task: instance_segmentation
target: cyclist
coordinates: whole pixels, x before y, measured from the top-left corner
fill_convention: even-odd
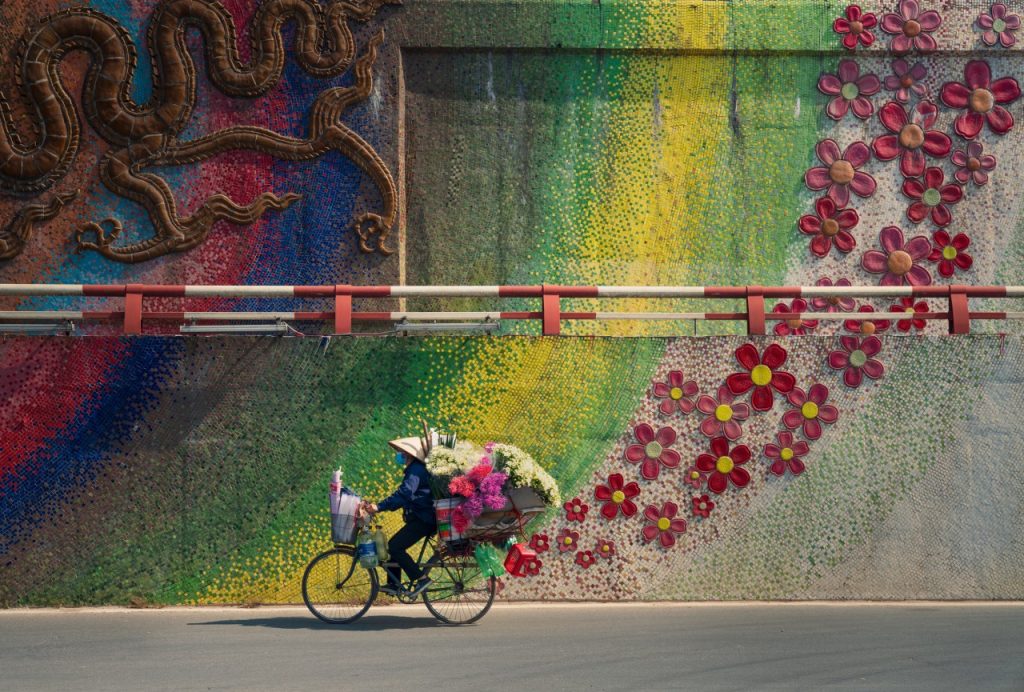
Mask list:
[[[415,596],[420,594],[432,583],[406,551],[420,540],[434,534],[437,528],[429,473],[424,463],[426,452],[422,439],[416,437],[395,439],[388,443],[396,452],[396,462],[404,465],[404,477],[398,489],[387,498],[377,503],[364,503],[364,509],[372,514],[382,511],[402,509],[405,525],[388,541],[388,550],[393,561],[397,563],[415,585],[408,595]],[[392,567],[387,567],[387,584],[379,589],[385,594],[396,596],[403,592],[399,570]]]

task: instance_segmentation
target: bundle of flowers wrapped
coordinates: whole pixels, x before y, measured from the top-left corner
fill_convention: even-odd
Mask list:
[[[529,454],[512,445],[489,443],[482,448],[467,442],[459,442],[452,448],[442,446],[434,447],[427,456],[426,465],[432,476],[432,488],[436,499],[462,498],[462,502],[451,512],[452,528],[460,535],[484,517],[483,523],[493,525],[500,520],[492,514],[514,510],[523,510],[523,490],[534,497],[526,499],[532,514],[538,513],[544,508],[537,506],[538,501],[548,506],[562,502],[557,483]]]

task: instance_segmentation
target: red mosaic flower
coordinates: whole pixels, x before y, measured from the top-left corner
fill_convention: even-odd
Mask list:
[[[589,505],[585,504],[578,496],[563,504],[566,514],[566,519],[569,521],[583,522],[589,509]]]
[[[934,245],[928,257],[930,261],[937,262],[940,275],[947,278],[952,277],[956,269],[964,271],[969,270],[974,262],[972,256],[964,251],[970,246],[970,238],[963,233],[959,233],[952,237],[944,230],[936,230],[933,235]]]
[[[925,236],[919,235],[905,242],[902,231],[897,226],[883,228],[879,235],[882,251],[870,250],[864,253],[861,263],[863,268],[870,273],[883,274],[880,285],[887,286],[899,286],[905,283],[914,286],[930,285],[933,281],[930,272],[918,263],[929,255],[931,244]]]
[[[869,335],[886,330],[892,325],[889,320],[868,320],[845,320],[844,325],[848,331],[865,335]],[[875,311],[873,306],[869,305],[861,305],[857,312],[862,313],[870,313]]]
[[[793,434],[784,430],[777,434],[778,444],[767,443],[764,449],[765,456],[773,460],[770,466],[770,471],[776,475],[782,476],[788,468],[794,476],[801,474],[805,469],[805,465],[801,458],[809,452],[809,446],[804,440],[794,442]]]
[[[594,552],[595,555],[609,561],[614,554],[615,556],[615,546],[614,542],[606,539],[601,539],[597,541],[596,548]]]
[[[732,393],[739,395],[754,387],[750,402],[755,411],[770,411],[774,404],[773,389],[784,394],[792,390],[796,380],[792,374],[779,370],[787,358],[787,351],[777,344],[771,344],[765,350],[763,356],[759,355],[756,347],[749,343],[743,345],[736,350],[737,361],[747,372],[736,373],[728,376],[726,383]]]
[[[821,423],[832,424],[839,418],[839,410],[834,406],[826,403],[828,398],[829,392],[826,386],[816,382],[809,389],[806,395],[801,388],[795,388],[788,396],[788,400],[795,408],[786,412],[783,417],[783,424],[792,430],[801,427],[805,437],[811,440],[815,440],[820,438],[822,431]]]
[[[817,328],[819,320],[810,320],[798,318],[792,318],[776,323],[773,330],[775,334],[780,336],[805,335]],[[800,298],[795,298],[791,304],[777,303],[772,310],[773,313],[807,313],[807,302]]]
[[[954,175],[955,180],[960,184],[965,185],[972,180],[976,186],[987,184],[989,176],[996,166],[996,157],[983,153],[983,144],[978,141],[972,141],[967,144],[966,150],[955,150],[951,157],[951,161],[958,168]]]
[[[692,506],[693,514],[707,519],[715,506],[715,502],[711,501],[708,495],[707,494],[692,497]]]
[[[846,385],[850,387],[860,387],[864,376],[872,379],[878,379],[884,375],[884,367],[882,363],[874,358],[881,350],[881,341],[873,335],[862,340],[852,336],[843,336],[839,338],[841,349],[829,353],[828,364],[831,368],[844,371],[843,378]]]
[[[892,101],[886,104],[879,110],[879,120],[890,133],[877,137],[872,144],[875,155],[880,160],[887,161],[900,157],[900,172],[906,177],[920,176],[924,173],[926,165],[925,154],[934,158],[944,158],[949,154],[952,142],[950,138],[942,132],[932,129],[938,117],[938,107],[930,101],[919,101],[908,114],[903,105]]]
[[[709,474],[708,487],[713,493],[720,494],[726,490],[730,481],[737,487],[741,488],[746,486],[750,480],[749,472],[741,467],[752,457],[749,448],[745,445],[737,445],[730,450],[727,438],[723,437],[717,437],[710,442],[711,453],[700,454],[696,461],[696,465],[699,470]]]
[[[1011,48],[1016,42],[1014,34],[1021,26],[1021,21],[1018,15],[1008,13],[1006,6],[1002,3],[996,3],[991,6],[989,14],[982,12],[977,19],[977,25],[983,32],[980,39],[988,46],[994,46],[997,42],[1005,48]]]
[[[707,479],[708,474],[702,472],[695,466],[691,466],[686,471],[683,482],[688,485],[696,489],[700,489],[703,486]]]
[[[811,305],[814,310],[819,311],[824,311],[829,313],[841,311],[846,312],[852,311],[856,307],[856,302],[852,297],[846,296],[830,295],[832,296],[816,296],[811,299]],[[838,279],[835,284],[827,277],[821,277],[816,283],[817,286],[829,287],[833,286],[851,286],[851,282],[845,278]]]
[[[560,552],[569,552],[576,549],[579,538],[579,533],[568,528],[561,529],[557,537],[557,543]]]
[[[583,550],[576,553],[575,561],[577,565],[581,566],[582,568],[587,569],[597,562],[592,551],[588,550]]]
[[[622,474],[615,473],[608,476],[607,485],[597,485],[594,492],[596,499],[603,502],[600,512],[606,519],[610,520],[616,517],[620,511],[625,517],[632,517],[637,511],[637,505],[631,500],[639,495],[640,491],[639,483],[633,481],[625,483]]]
[[[948,205],[957,204],[962,198],[964,189],[953,183],[945,184],[943,169],[930,167],[925,170],[923,181],[916,178],[905,179],[902,187],[903,195],[916,201],[912,202],[907,211],[907,218],[917,224],[930,215],[933,222],[938,226],[948,225],[953,220]]]
[[[668,427],[662,427],[656,433],[650,425],[645,423],[634,427],[634,435],[639,443],[628,446],[625,451],[625,458],[631,463],[641,463],[641,474],[644,479],[653,480],[658,477],[661,465],[667,468],[675,468],[679,465],[681,458],[678,452],[668,448],[676,439],[676,434],[674,430]]]
[[[844,12],[845,17],[839,17],[834,20],[833,29],[835,33],[842,35],[842,45],[849,50],[854,50],[860,42],[865,48],[871,46],[875,39],[874,34],[869,30],[877,26],[877,17],[872,13],[864,13],[858,5],[849,5]]]
[[[898,320],[895,327],[902,332],[909,332],[912,327],[916,329],[921,330],[926,327],[926,320],[915,316],[916,314],[929,312],[929,307],[926,301],[920,301],[915,303],[913,298],[909,296],[904,296],[895,304],[890,307],[890,312],[904,312],[912,316],[905,319]]]
[[[923,82],[928,72],[927,68],[922,62],[917,62],[911,67],[903,58],[898,58],[891,63],[893,74],[886,77],[883,83],[886,89],[893,92],[897,102],[908,103],[911,91],[920,98],[926,97],[928,92],[927,87]]]
[[[932,10],[921,12],[918,0],[900,0],[898,7],[899,14],[892,13],[884,14],[880,27],[887,33],[895,35],[890,44],[890,50],[897,55],[905,54],[915,49],[922,53],[933,52],[937,46],[936,41],[930,34],[941,26],[942,19],[938,12]]]
[[[550,548],[549,540],[547,535],[542,533],[532,535],[529,544],[530,546],[535,552],[540,553],[547,552]]]
[[[654,505],[649,505],[644,511],[644,516],[649,522],[642,530],[642,535],[645,542],[652,542],[656,537],[660,539],[661,545],[666,548],[672,547],[676,541],[675,536],[684,533],[687,527],[685,519],[677,518],[678,506],[672,502],[665,502],[660,509]]]
[[[749,416],[749,406],[745,403],[734,403],[735,397],[725,385],[718,389],[718,396],[717,400],[708,395],[700,395],[697,404],[698,409],[707,416],[700,425],[700,432],[709,437],[714,437],[722,433],[731,440],[739,438],[742,433],[741,421],[745,421]]]
[[[535,576],[539,574],[542,566],[542,562],[539,558],[533,557],[535,558],[526,558],[523,569],[525,577]]]
[[[944,104],[954,109],[966,109],[956,119],[954,127],[957,133],[965,139],[973,139],[980,133],[986,122],[995,134],[1003,135],[1010,131],[1014,124],[1013,117],[1004,106],[1014,102],[1020,97],[1021,91],[1017,81],[1010,77],[1001,78],[993,82],[991,78],[991,70],[987,62],[977,60],[968,62],[964,69],[965,83],[950,82],[943,85],[940,96]]]
[[[852,60],[844,59],[839,62],[837,74],[826,73],[821,75],[818,82],[818,90],[832,98],[826,109],[827,116],[835,120],[841,120],[851,109],[855,116],[863,120],[867,119],[874,113],[874,106],[868,97],[877,93],[881,87],[881,82],[875,74],[861,75],[858,63]]]
[[[851,190],[861,198],[869,197],[875,192],[876,182],[872,176],[860,170],[871,158],[870,148],[862,141],[853,142],[844,152],[840,153],[839,146],[834,140],[826,139],[816,145],[816,154],[824,166],[810,168],[805,174],[805,183],[810,190],[822,190],[827,188],[827,195],[839,209],[845,207],[849,204]]]
[[[694,409],[694,403],[691,397],[696,396],[699,390],[694,381],[685,381],[682,371],[675,370],[668,373],[668,383],[654,382],[653,394],[657,398],[663,399],[659,405],[659,409],[663,414],[668,415],[680,411],[685,414],[689,414]]]
[[[815,214],[801,216],[798,222],[798,228],[804,234],[813,236],[809,245],[811,253],[819,257],[825,257],[834,245],[841,253],[848,253],[855,247],[856,241],[850,232],[859,222],[859,215],[853,208],[839,209],[830,197],[822,197],[815,202]]]

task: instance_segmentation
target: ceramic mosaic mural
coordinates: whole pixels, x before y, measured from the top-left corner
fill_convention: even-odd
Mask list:
[[[1024,272],[1020,195],[1024,4],[938,0],[674,2],[263,1],[1,2],[0,283],[179,284],[1019,285]],[[317,337],[322,325],[300,325],[306,338],[178,337],[174,325],[153,322],[144,337],[119,337],[113,325],[84,326],[80,337],[3,337],[0,341],[0,600],[2,604],[298,602],[301,571],[330,540],[326,488],[331,469],[343,466],[347,484],[367,498],[380,499],[400,477],[385,444],[429,419],[481,444],[498,439],[526,449],[558,479],[565,502],[534,522],[525,538],[540,552],[534,575],[502,579],[503,599],[1021,598],[1024,587],[1022,437],[1015,413],[1024,402],[1024,347],[1018,322],[974,319],[970,335],[949,336],[941,300],[835,298],[768,300],[773,312],[902,311],[906,319],[769,321],[769,335],[746,337],[743,322],[565,322],[562,337],[540,337],[538,324],[507,322],[490,337]],[[742,310],[738,301],[572,299],[564,304],[579,310]],[[407,309],[532,309],[524,299],[408,299]],[[296,309],[287,300],[191,299],[187,309]],[[5,310],[100,306],[100,299],[1,298]],[[1012,300],[972,299],[971,310],[1015,310]],[[146,309],[183,310],[180,298],[155,298]],[[398,300],[365,301],[395,310]]]

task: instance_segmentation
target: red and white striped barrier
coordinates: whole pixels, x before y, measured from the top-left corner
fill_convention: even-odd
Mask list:
[[[49,321],[123,320],[125,334],[141,334],[143,320],[173,320],[182,322],[333,321],[335,334],[351,334],[353,321],[409,322],[454,321],[542,320],[544,335],[559,334],[562,320],[662,320],[683,321],[722,320],[747,321],[749,334],[765,334],[767,321],[792,320],[850,320],[907,319],[905,312],[841,313],[804,312],[766,313],[765,298],[828,297],[917,297],[947,300],[948,309],[942,312],[914,313],[914,319],[948,319],[951,334],[968,333],[973,319],[1006,320],[1024,319],[1024,312],[970,312],[968,298],[1024,298],[1024,286],[798,286],[769,287],[761,286],[717,287],[667,286],[574,286],[552,285],[514,286],[288,286],[166,285],[0,284],[0,296],[71,296],[124,298],[124,309],[119,311],[19,310],[0,311],[0,322],[16,320]],[[145,297],[297,298],[331,298],[335,302],[333,311],[282,311],[162,312],[142,310]],[[444,298],[448,297],[532,298],[541,300],[540,311],[426,311],[354,312],[353,298]],[[642,298],[647,299],[742,299],[747,303],[743,312],[630,312],[562,311],[562,299]]]

